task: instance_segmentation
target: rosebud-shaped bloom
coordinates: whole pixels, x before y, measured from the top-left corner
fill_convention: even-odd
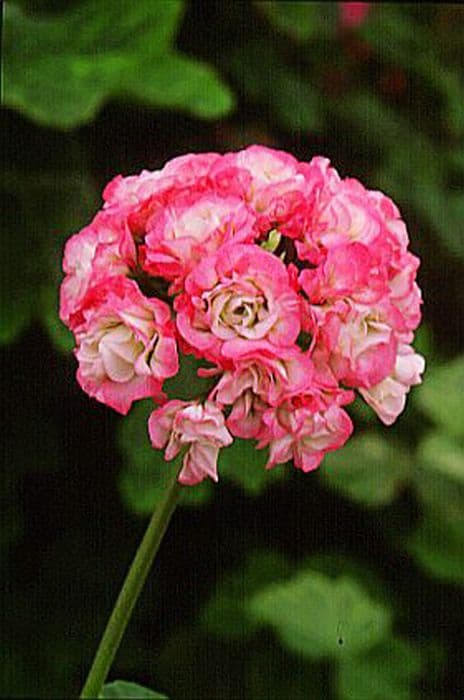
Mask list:
[[[405,252],[394,266],[390,266],[389,273],[389,295],[391,302],[401,315],[403,328],[398,328],[398,335],[404,342],[408,343],[412,342],[413,336],[412,332],[416,329],[419,324],[421,317],[421,313],[420,309],[422,302],[421,292],[415,280],[419,264],[419,260],[412,254]]]
[[[253,145],[238,152],[226,154],[223,158],[220,167],[225,167],[230,166],[247,171],[251,177],[250,186],[250,194],[253,194],[269,186],[291,180],[297,176],[299,172],[298,167],[298,161],[291,155],[283,151],[259,145]],[[219,164],[215,165],[217,171]]]
[[[266,340],[279,347],[292,346],[300,331],[300,301],[296,292],[291,288],[289,276],[286,267],[278,258],[255,245],[226,245],[215,255],[202,261],[185,280],[185,292],[176,299],[177,325],[179,332],[191,347],[192,351],[222,366],[231,366],[230,361],[225,362],[227,343],[238,338],[253,340]]]
[[[142,170],[141,174],[124,177],[119,175],[109,182],[104,191],[105,208],[120,209],[127,212],[144,206],[147,201],[155,195],[159,195],[168,192],[173,196],[173,191],[180,191],[192,186],[199,188],[200,182],[204,185],[211,168],[215,162],[221,159],[221,155],[214,153],[206,153],[202,154],[188,154],[174,158],[167,162],[161,170],[154,171]]]
[[[311,303],[316,304],[321,304],[339,299],[349,299],[366,304],[370,304],[378,301],[389,293],[386,271],[380,267],[379,262],[372,249],[360,243],[353,243],[346,245],[341,245],[329,250],[325,259],[317,268],[303,270],[300,275],[299,280]]]
[[[391,425],[405,408],[406,396],[412,386],[422,383],[421,375],[425,368],[425,359],[419,354],[414,352],[413,348],[407,345],[403,345],[399,347],[393,372],[379,383],[367,389],[360,388],[360,392],[364,399],[374,410],[385,425]]]
[[[212,190],[209,172],[214,163],[222,157],[218,154],[212,153],[183,155],[168,162],[162,170],[152,172],[144,170],[138,175],[126,177],[117,176],[107,186],[104,192],[105,206],[108,210],[121,212],[126,218],[128,225],[133,235],[140,241],[144,240],[148,220],[171,205],[180,196],[192,191],[198,193]]]
[[[306,178],[300,171],[300,165],[296,159],[288,153],[267,147],[254,145],[236,153],[226,154],[220,162],[216,163],[213,169],[220,177],[221,171],[236,170],[235,180],[239,179],[244,197],[254,209],[257,220],[256,226],[260,234],[264,234],[275,228],[285,233],[298,228],[298,223],[304,219],[306,208],[305,196],[308,192],[308,184]],[[248,179],[241,174],[246,172]]]
[[[75,353],[79,363],[77,378],[82,388],[91,396],[124,414],[128,412],[133,401],[145,397],[162,398],[161,389],[163,380],[176,374],[178,370],[177,350],[170,310],[165,303],[157,299],[149,299],[143,296],[134,281],[117,276],[99,285],[86,297],[86,305],[83,310],[83,321],[76,333],[78,345]]]
[[[176,283],[173,289],[178,289],[185,277],[200,259],[215,252],[224,243],[231,239],[237,242],[252,241],[255,236],[253,229],[254,217],[245,203],[236,197],[222,197],[213,192],[202,193],[190,192],[176,199],[170,206],[162,209],[147,221],[147,233],[143,250],[144,260],[144,269],[152,275],[159,276]]]
[[[313,310],[317,320],[319,336],[318,343],[319,349],[324,352],[337,379],[352,387],[371,387],[378,383],[392,371],[397,353],[397,339],[393,329],[395,324],[395,311],[388,302],[371,307],[358,304],[339,301],[327,310]]]
[[[325,250],[352,242],[358,242],[368,246],[376,242],[382,231],[382,221],[375,203],[370,200],[367,190],[355,179],[340,180],[329,169],[327,182],[321,186],[320,179],[320,164],[316,162],[315,189],[313,196],[313,205],[309,211],[309,216],[307,224],[301,231],[296,244],[299,257],[303,260],[318,263],[322,258]]]
[[[235,369],[225,372],[210,396],[220,405],[232,405],[232,410],[226,422],[229,429],[234,436],[242,438],[257,438],[262,428],[261,421],[262,414],[268,407],[277,405],[290,396],[302,393],[311,386],[313,367],[310,359],[298,347],[276,348],[266,341],[256,341],[237,340],[228,342],[226,356],[231,358]]]
[[[353,428],[351,420],[346,412],[334,403],[327,408],[303,404],[295,406],[290,401],[276,408],[268,410],[263,417],[267,430],[258,447],[269,445],[270,453],[267,469],[293,459],[296,467],[306,472],[310,471],[318,467],[326,452],[338,449],[345,443],[351,434]]]
[[[217,482],[217,460],[220,448],[230,445],[234,440],[225,426],[223,414],[214,403],[207,401],[203,405],[181,401],[170,401],[163,406],[152,412],[148,424],[150,438],[153,446],[158,449],[165,449],[165,460],[173,460],[182,449],[187,448],[183,461],[183,466],[178,479],[180,483],[187,485],[194,485],[209,477]]]
[[[63,265],[66,276],[62,283],[60,293],[60,317],[73,331],[81,320],[80,311],[85,296],[90,288],[112,276],[121,275],[127,275],[135,267],[136,261],[135,245],[131,234],[123,219],[117,215],[111,215],[105,212],[99,212],[91,224],[73,236],[66,242]]]

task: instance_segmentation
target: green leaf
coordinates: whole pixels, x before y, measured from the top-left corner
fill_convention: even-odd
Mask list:
[[[62,277],[61,268],[62,249],[64,242],[71,232],[86,222],[95,203],[94,191],[86,174],[71,169],[67,174],[59,170],[51,172],[26,172],[19,169],[3,173],[0,179],[0,197],[3,204],[0,228],[0,251],[3,267],[0,286],[0,295],[2,310],[2,323],[0,327],[0,343],[11,343],[33,318],[42,318],[51,338],[59,349],[69,350],[73,345],[71,336],[58,318],[58,288]],[[11,234],[16,231],[21,231],[21,236]]]
[[[421,452],[423,467],[417,470],[415,477],[416,493],[422,508],[422,515],[416,528],[409,537],[408,548],[418,561],[431,575],[452,583],[464,584],[464,483],[460,477],[456,478],[455,458],[450,451],[442,457],[443,463],[437,468],[432,454],[426,453],[422,447]]]
[[[103,699],[127,698],[131,698],[168,700],[167,696],[156,692],[132,682],[122,681],[115,681],[105,685],[102,692],[99,697]]]
[[[134,97],[154,106],[183,109],[198,117],[213,118],[224,115],[232,108],[233,100],[230,91],[220,80],[213,69],[194,59],[175,53],[173,43],[177,27],[181,19],[183,3],[179,0],[141,0],[135,3],[122,3],[117,0],[104,0],[100,2],[82,2],[64,14],[35,17],[26,15],[20,8],[8,3],[5,19],[4,50],[4,103],[21,111],[37,122],[65,129],[71,128],[92,120],[102,105],[112,97]]]
[[[212,388],[217,381],[217,377],[209,378],[198,377],[197,371],[200,367],[204,367],[205,363],[197,360],[191,355],[187,355],[179,353],[179,371],[175,376],[165,381],[163,385],[163,389],[167,394],[170,399],[191,400],[195,400],[199,398],[206,398]]]
[[[462,107],[464,92],[460,67],[453,67],[443,54],[439,40],[432,25],[424,26],[401,8],[391,3],[384,3],[380,11],[374,12],[360,30],[363,37],[383,60],[394,65],[401,65],[411,74],[418,76],[436,92],[444,107],[443,114],[449,125],[455,133],[461,134],[464,128],[464,117]]]
[[[435,469],[435,466],[426,462],[415,471],[415,488],[417,496],[425,512],[446,522],[449,528],[457,534],[461,533],[464,539],[464,482],[456,479],[453,472],[451,479],[444,469]]]
[[[118,445],[124,459],[124,466],[119,476],[118,485],[123,500],[128,509],[139,515],[150,515],[153,511],[167,485],[171,471],[179,467],[178,459],[168,462],[164,459],[163,451],[153,449],[149,440],[147,425],[149,415],[156,408],[152,401],[144,401],[136,404],[129,415],[121,422],[118,437]],[[208,479],[194,487],[185,487],[182,491],[178,502],[184,505],[200,505],[209,499],[213,491],[213,484]]]
[[[281,465],[266,471],[265,466],[268,459],[268,451],[264,449],[257,450],[254,441],[235,438],[234,442],[228,447],[221,449],[218,461],[218,468],[221,477],[229,479],[243,488],[245,492],[251,495],[257,495],[268,486],[284,477],[284,467]]]
[[[421,658],[418,650],[407,641],[393,637],[358,657],[341,659],[338,670],[337,681],[338,697],[342,700],[412,700],[415,696],[413,685],[421,670]]]
[[[426,571],[432,576],[452,584],[464,585],[464,532],[457,532],[449,526],[449,522],[429,514],[428,516],[423,518],[408,540],[408,549]]]
[[[285,578],[290,572],[290,565],[277,553],[263,551],[250,554],[241,568],[225,575],[217,585],[215,593],[205,607],[201,616],[201,621],[208,631],[220,637],[242,639],[256,629],[256,621],[247,614],[246,605],[252,594],[268,583]]]
[[[327,33],[331,25],[326,14],[326,3],[314,2],[297,2],[290,0],[283,3],[279,0],[268,0],[255,3],[257,8],[262,11],[276,28],[287,34],[292,38],[298,41],[304,41],[316,36],[320,37],[321,33]]]
[[[264,637],[255,636],[246,644],[241,643],[240,638],[223,639],[215,635],[206,634],[203,628],[194,621],[190,626],[176,629],[168,638],[156,661],[160,676],[174,698],[233,700],[240,698],[249,700],[326,700],[328,694],[324,691],[327,687],[325,668],[305,661],[304,666],[299,660],[284,652],[279,645]]]
[[[364,589],[353,579],[343,576],[334,579],[330,577],[313,570],[306,570],[284,583],[272,585],[257,593],[251,600],[250,611],[258,621],[273,628],[280,638],[283,644],[296,653],[313,658],[339,658],[346,655],[350,656],[365,652],[380,642],[388,635],[390,627],[390,613],[383,605],[371,599]]]
[[[436,362],[436,352],[433,331],[430,325],[425,322],[422,322],[419,328],[416,330],[414,340],[414,347],[416,351],[427,359],[427,369]]]
[[[339,491],[347,497],[366,506],[375,507],[389,504],[407,484],[411,474],[411,463],[408,455],[396,446],[392,440],[388,440],[373,433],[353,438],[342,450],[326,454],[320,473],[326,484]]]
[[[280,126],[289,131],[321,131],[323,124],[320,96],[309,83],[301,78],[292,68],[288,67],[273,47],[255,41],[232,53],[230,60],[230,68],[236,79],[239,90],[248,98],[261,103],[261,109],[270,115]]]
[[[446,434],[459,438],[464,436],[464,415],[462,410],[464,391],[464,354],[442,366],[436,367],[427,375],[423,384],[417,390],[416,400],[419,406],[427,416],[437,423]]]
[[[444,434],[437,433],[433,433],[426,436],[420,444],[418,448],[418,461],[427,468],[458,482],[464,485],[464,450],[461,444],[455,440]]]
[[[412,206],[452,254],[464,260],[464,243],[462,235],[462,218],[464,211],[464,194],[449,191],[448,182],[447,160],[443,153],[443,147],[439,148],[419,129],[412,130],[409,122],[396,111],[372,93],[359,91],[331,101],[331,111],[336,112],[342,127],[351,129],[360,147],[366,152],[371,151],[378,159],[380,150],[381,164],[371,178],[376,187],[384,191],[406,210]]]
[[[75,345],[74,338],[71,332],[65,326],[58,316],[59,302],[59,284],[57,281],[56,286],[45,286],[40,291],[40,297],[41,319],[48,333],[56,348],[61,351],[67,353],[71,352]]]

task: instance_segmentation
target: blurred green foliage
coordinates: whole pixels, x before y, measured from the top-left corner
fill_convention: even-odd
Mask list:
[[[8,6],[6,15],[4,56],[5,64],[5,102],[41,123],[61,128],[71,128],[91,120],[105,101],[112,96],[140,100],[156,106],[184,109],[200,117],[217,117],[229,111],[232,105],[232,95],[220,81],[212,68],[178,53],[172,47],[173,38],[181,17],[183,3],[179,0],[159,0],[155,3],[149,2],[129,3],[118,0],[105,0],[101,2],[84,2],[52,19],[30,17],[14,5]]]
[[[116,681],[105,685],[101,694],[100,697],[106,700],[120,698],[136,698],[157,700],[167,700],[167,696],[158,693],[134,683],[122,681]]]
[[[428,360],[424,384],[411,392],[406,411],[394,427],[386,430],[359,400],[351,407],[358,433],[344,449],[327,457],[317,474],[301,474],[288,465],[266,472],[266,453],[241,440],[220,454],[220,482],[185,489],[176,515],[111,675],[141,681],[108,683],[102,697],[161,697],[143,687],[157,688],[169,698],[391,700],[461,698],[464,561],[464,349],[462,340],[464,173],[464,9],[454,4],[373,3],[364,24],[352,29],[340,27],[338,3],[260,1],[233,3],[169,0],[150,1],[23,0],[6,6],[3,42],[5,164],[0,173],[2,274],[0,339],[5,367],[2,514],[2,605],[0,694],[6,697],[76,696],[123,576],[170,469],[176,468],[150,447],[145,423],[153,405],[143,401],[123,420],[84,396],[75,384],[72,340],[57,316],[61,250],[67,237],[87,224],[99,206],[101,189],[113,175],[160,167],[166,159],[187,151],[223,151],[258,142],[289,150],[302,159],[327,154],[342,174],[361,178],[370,188],[386,190],[398,203],[408,223],[412,250],[420,255],[425,323],[415,343]],[[198,362],[184,357],[180,374],[165,384],[169,396],[186,399],[209,390],[210,382],[197,376]]]

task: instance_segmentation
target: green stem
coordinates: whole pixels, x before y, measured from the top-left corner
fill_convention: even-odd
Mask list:
[[[120,643],[136,602],[145,582],[163,537],[175,508],[180,486],[177,481],[177,470],[173,470],[173,476],[156,508],[124,582],[102,638],[80,697],[85,698],[98,698]]]

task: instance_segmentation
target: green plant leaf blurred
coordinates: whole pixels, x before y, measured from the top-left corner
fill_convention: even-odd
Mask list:
[[[320,473],[326,484],[339,491],[347,497],[366,506],[375,507],[389,504],[408,483],[411,473],[412,466],[410,457],[391,440],[388,441],[374,433],[353,437],[342,450],[326,454]]]
[[[328,33],[332,24],[328,21],[327,8],[328,3],[316,2],[297,2],[290,0],[283,3],[277,0],[265,0],[256,3],[257,8],[265,14],[269,20],[276,28],[298,41],[305,41],[311,38],[315,35],[319,37],[321,33]],[[330,19],[335,20],[335,13],[330,12]]]
[[[42,319],[52,339],[60,349],[70,350],[73,346],[71,333],[63,326],[58,317],[58,302],[62,249],[65,241],[77,226],[82,225],[95,207],[95,192],[89,178],[72,169],[65,174],[60,170],[36,172],[13,170],[0,174],[0,196],[2,205],[2,220],[0,226],[0,251],[3,268],[0,285],[0,297],[2,309],[2,323],[0,327],[0,343],[11,343],[33,319]]]
[[[202,118],[216,118],[229,112],[233,104],[232,95],[213,68],[195,59],[176,53],[172,43],[182,15],[183,3],[179,0],[141,0],[135,3],[122,3],[117,0],[105,0],[97,3],[89,1],[78,4],[65,13],[47,16],[30,16],[13,4],[8,3],[5,20],[4,49],[4,104],[19,110],[37,122],[63,129],[69,129],[92,120],[105,102],[111,98],[134,98],[154,107],[181,109]]]
[[[197,360],[191,355],[185,355],[179,351],[179,371],[175,376],[166,380],[163,385],[163,389],[171,399],[190,400],[198,399],[199,397],[206,398],[215,383],[216,379],[207,377],[198,377],[197,370],[206,364]]]
[[[450,252],[464,260],[464,248],[461,223],[464,206],[464,195],[460,192],[450,190],[448,186],[448,156],[422,130],[411,129],[411,125],[398,110],[387,104],[374,93],[358,90],[333,100],[332,107],[342,124],[353,130],[361,147],[382,153],[381,163],[377,167],[372,179],[377,188],[384,191],[408,211],[414,209],[429,226]]]
[[[443,475],[464,485],[464,450],[461,443],[445,434],[437,433],[428,433],[418,447],[418,462],[423,466],[430,470]]]
[[[413,684],[421,672],[421,659],[419,651],[410,643],[400,638],[392,637],[359,657],[340,659],[337,676],[337,687],[339,700],[372,700],[376,698],[384,700],[411,700],[416,696]]]
[[[268,458],[268,451],[264,449],[256,449],[254,441],[235,438],[233,444],[220,450],[218,462],[218,469],[221,477],[232,481],[242,487],[245,492],[251,495],[257,495],[266,488],[285,476],[285,466],[279,465],[269,470],[264,469]]]
[[[103,699],[128,698],[153,699],[168,700],[167,696],[156,692],[132,682],[122,681],[115,681],[105,685],[99,697]]]
[[[247,604],[252,594],[261,588],[266,584],[283,579],[291,573],[291,567],[282,556],[273,552],[262,551],[250,554],[242,566],[235,571],[226,575],[218,582],[215,593],[205,607],[201,615],[201,622],[209,632],[222,638],[243,639],[257,628],[257,622],[247,614]]]
[[[464,87],[459,66],[454,66],[446,61],[441,43],[435,39],[433,26],[426,26],[393,3],[385,3],[380,12],[372,12],[368,22],[365,22],[359,32],[384,62],[405,67],[407,71],[417,76],[437,92],[441,99],[443,113],[454,133],[461,134],[464,128],[464,113],[462,107],[464,99]],[[427,45],[427,51],[422,49]]]
[[[230,69],[236,79],[239,91],[260,104],[259,110],[271,113],[278,124],[291,132],[296,133],[300,131],[317,132],[321,131],[323,126],[323,114],[320,97],[311,84],[300,77],[297,72],[288,67],[271,45],[264,47],[260,42],[249,42],[245,47],[232,53],[229,59]]]
[[[451,583],[464,584],[464,451],[461,445],[457,444],[444,435],[432,434],[426,438],[419,448],[418,460],[421,466],[415,473],[415,488],[422,510],[421,519],[409,538],[408,545],[410,551],[430,574]]]
[[[422,411],[442,429],[445,434],[459,438],[464,436],[463,398],[464,394],[464,356],[459,356],[445,365],[434,368],[422,386],[417,389],[415,399]]]
[[[219,698],[223,700],[236,700],[242,698],[253,700],[327,700],[327,685],[324,670],[320,665],[296,659],[271,640],[253,637],[249,644],[241,644],[239,639],[224,640],[213,635],[206,635],[200,626],[193,624],[174,631],[169,637],[157,661],[165,685],[170,688],[173,698]]]
[[[346,577],[332,578],[314,570],[305,570],[286,582],[271,585],[255,594],[250,602],[250,613],[263,625],[272,626],[286,647],[299,654],[313,658],[337,658],[364,653],[387,637],[390,629],[390,613],[384,605],[371,599],[367,593],[356,580]]]

